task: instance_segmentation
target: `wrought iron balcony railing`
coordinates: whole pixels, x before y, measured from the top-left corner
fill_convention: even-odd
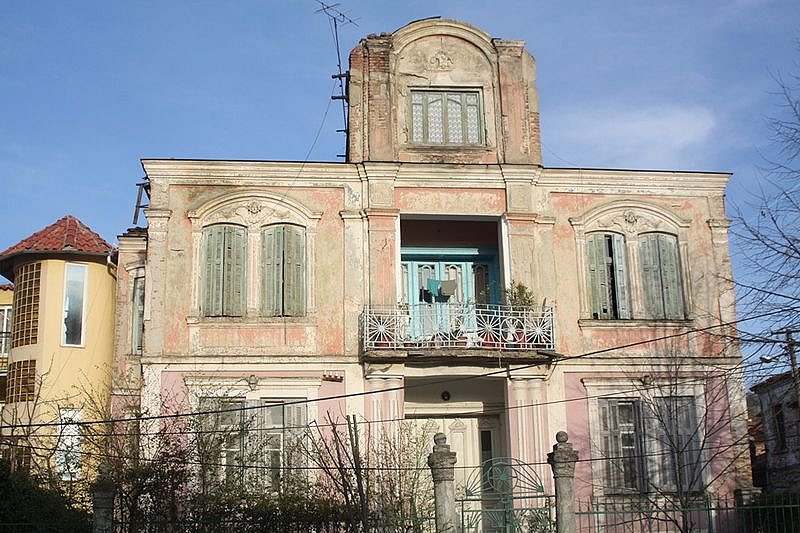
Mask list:
[[[553,308],[536,309],[519,307],[465,303],[433,303],[429,304],[385,306],[366,306],[361,317],[361,328],[364,350],[431,348],[472,348],[502,350],[551,350],[555,348]]]

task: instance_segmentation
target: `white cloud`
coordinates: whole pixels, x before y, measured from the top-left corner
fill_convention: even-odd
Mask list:
[[[548,165],[557,166],[570,165],[588,167],[640,168],[651,169],[702,169],[710,160],[708,156],[714,140],[713,132],[717,121],[713,112],[706,107],[694,105],[690,106],[669,103],[640,107],[577,109],[573,108],[567,111],[551,110],[543,122],[544,158]]]

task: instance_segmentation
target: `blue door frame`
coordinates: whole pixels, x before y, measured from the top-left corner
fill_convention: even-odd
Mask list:
[[[454,309],[452,304],[499,303],[500,299],[499,264],[496,250],[473,247],[429,248],[417,247],[402,247],[401,252],[401,264],[403,280],[403,303],[408,304],[411,318],[410,333],[413,339],[451,331],[451,317],[448,311]],[[457,283],[453,296],[446,296],[439,292],[435,294],[429,291],[428,280],[444,281],[454,279]]]

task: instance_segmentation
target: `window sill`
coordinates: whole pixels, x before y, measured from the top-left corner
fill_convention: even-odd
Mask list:
[[[470,151],[478,153],[483,152],[489,152],[493,151],[493,148],[484,144],[417,144],[409,143],[405,145],[405,149],[416,151],[429,152],[470,152]]]
[[[676,328],[689,327],[693,324],[693,320],[689,319],[680,320],[670,319],[579,319],[578,324],[580,328],[635,328],[672,327]]]
[[[316,315],[311,313],[304,316],[295,317],[252,316],[233,317],[221,316],[210,317],[198,316],[186,316],[187,325],[204,326],[239,327],[244,326],[250,326],[269,325],[276,324],[281,325],[290,324],[304,326],[316,325]]]

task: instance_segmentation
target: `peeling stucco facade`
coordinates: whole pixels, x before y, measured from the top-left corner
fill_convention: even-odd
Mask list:
[[[520,41],[494,39],[471,25],[444,19],[425,19],[390,33],[365,37],[350,54],[348,156],[345,163],[147,159],[142,161],[151,188],[146,231],[132,231],[120,237],[116,354],[116,397],[140,398],[143,413],[160,414],[167,404],[187,410],[188,400],[175,404],[168,398],[192,396],[198,375],[241,384],[254,375],[257,386],[246,395],[309,399],[309,419],[354,414],[367,420],[410,420],[448,433],[462,464],[476,465],[485,454],[508,455],[533,464],[547,484],[545,457],[557,430],[566,430],[582,458],[600,459],[591,433],[598,391],[617,390],[624,395],[644,379],[703,378],[691,392],[710,399],[709,387],[726,392],[714,395],[713,411],[729,421],[714,441],[731,449],[709,468],[732,468],[732,474],[714,482],[713,490],[723,495],[750,485],[749,464],[734,459],[745,431],[744,399],[736,366],[742,360],[735,343],[721,342],[716,326],[735,322],[724,196],[728,173],[560,168],[542,167],[535,60]],[[463,259],[467,253],[487,254],[494,301],[513,280],[531,289],[538,307],[554,310],[553,349],[506,350],[503,342],[423,347],[366,345],[363,318],[368,307],[387,306],[413,316],[416,267],[456,268],[447,254],[459,257],[459,276],[474,277],[477,260]],[[266,289],[260,247],[264,228],[287,223],[305,231],[305,313],[301,316],[265,316],[260,307]],[[229,223],[246,231],[244,310],[240,316],[203,316],[204,227]],[[592,317],[587,280],[587,236],[599,232],[618,234],[626,242],[630,318],[607,320]],[[411,94],[449,90],[456,98],[467,92],[480,97],[480,143],[414,142]],[[640,235],[666,233],[678,243],[681,319],[645,319],[645,289],[638,273]],[[144,333],[141,354],[131,348],[131,293],[134,274],[145,278]],[[580,498],[603,495],[596,461],[578,463],[576,491]],[[479,294],[468,279],[463,286]]]

